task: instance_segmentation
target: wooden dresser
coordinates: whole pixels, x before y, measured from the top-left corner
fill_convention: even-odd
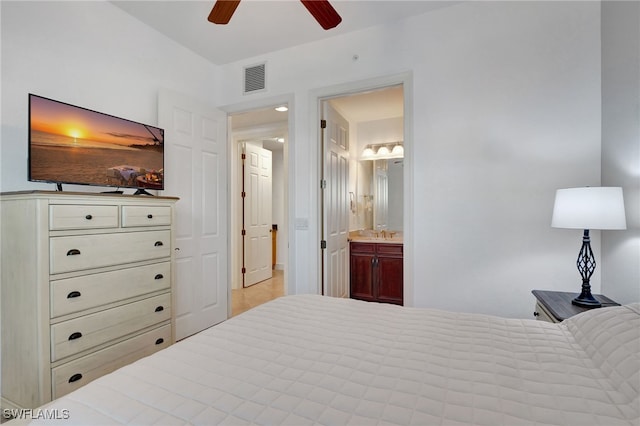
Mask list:
[[[172,299],[173,219],[175,198],[139,196],[35,191],[0,194],[1,250],[1,383],[3,408],[34,408],[72,391],[94,379],[174,343]]]

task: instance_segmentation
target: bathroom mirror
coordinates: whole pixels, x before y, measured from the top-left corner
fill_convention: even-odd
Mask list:
[[[352,207],[352,211],[355,215],[357,220],[356,229],[403,231],[403,158],[396,159],[378,160],[373,161],[363,160],[357,162],[357,177],[356,194],[357,202]]]

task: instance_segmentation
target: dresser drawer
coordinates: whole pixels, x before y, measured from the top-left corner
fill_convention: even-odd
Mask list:
[[[60,397],[78,388],[103,375],[167,347],[171,344],[171,328],[169,324],[119,343],[110,347],[51,369],[53,395],[53,399]]]
[[[149,226],[168,225],[171,223],[171,208],[168,206],[122,206],[122,227],[128,227]]]
[[[51,358],[52,362],[107,342],[161,322],[171,318],[171,296],[169,292],[161,295],[124,305],[56,324],[51,326]]]
[[[55,318],[64,315],[127,299],[133,297],[169,288],[171,283],[171,267],[169,261],[161,263],[124,269],[109,272],[87,275],[66,279],[51,281],[51,317]]]
[[[371,254],[375,253],[376,249],[376,245],[372,243],[352,242],[350,244],[350,251],[353,252],[368,254],[371,253]]]
[[[380,243],[382,244],[378,244],[377,250],[378,254],[383,255],[398,255],[402,256],[403,254],[403,246],[404,245],[400,244]]]
[[[534,315],[536,315],[536,319],[539,320],[554,323],[560,322],[556,320],[555,320],[552,315],[548,313],[546,309],[538,302],[537,301],[535,308]]]
[[[49,220],[49,230],[56,230],[85,229],[106,228],[113,228],[118,227],[118,205],[50,205]]]
[[[50,273],[54,274],[129,263],[145,260],[158,259],[170,256],[170,230],[164,231],[153,231],[87,235],[55,237],[50,238]]]

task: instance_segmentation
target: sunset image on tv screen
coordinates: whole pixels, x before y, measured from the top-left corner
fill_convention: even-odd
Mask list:
[[[164,131],[156,127],[135,122],[30,94],[29,99],[29,136],[30,180],[63,183],[112,186],[136,188],[164,189]]]

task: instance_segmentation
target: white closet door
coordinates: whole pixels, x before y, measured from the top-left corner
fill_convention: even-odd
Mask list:
[[[244,228],[245,232],[244,239],[244,263],[245,267],[244,286],[247,287],[272,277],[272,237],[271,233],[272,223],[272,152],[257,146],[247,143],[244,147],[244,190],[245,194],[244,201]]]
[[[165,194],[181,198],[176,204],[175,290],[176,339],[181,339],[225,320],[228,315],[227,204],[227,117],[225,113],[201,102],[167,90],[162,90],[159,95],[159,126],[165,129]]]

